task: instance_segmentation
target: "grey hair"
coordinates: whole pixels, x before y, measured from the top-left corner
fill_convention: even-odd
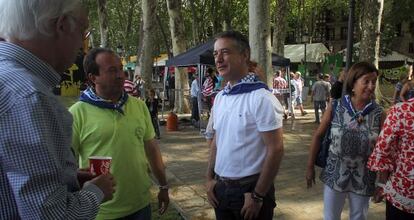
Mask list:
[[[48,37],[52,36],[53,20],[58,18],[63,15],[67,15],[74,14],[81,9],[81,4],[80,0],[0,0],[0,38],[9,39],[14,38],[20,40],[29,40],[39,36]],[[74,28],[74,22],[73,18],[70,20],[71,28]]]

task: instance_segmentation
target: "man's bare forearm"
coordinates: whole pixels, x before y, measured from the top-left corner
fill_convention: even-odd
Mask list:
[[[264,141],[268,150],[263,165],[260,176],[255,188],[255,192],[259,194],[264,196],[268,191],[276,176],[284,153],[283,146],[283,133],[281,128],[274,131],[276,133],[268,133],[263,135]]]
[[[145,143],[145,148],[147,157],[150,164],[151,169],[155,177],[160,185],[166,185],[167,183],[165,171],[165,166],[163,162],[160,150],[157,143],[156,144],[155,140],[151,140],[146,142]]]
[[[208,163],[206,175],[207,180],[209,180],[213,179],[215,175],[214,170],[216,155],[216,149],[217,151],[216,145],[215,136],[214,136],[212,141],[211,142],[209,148],[210,146],[210,151]]]

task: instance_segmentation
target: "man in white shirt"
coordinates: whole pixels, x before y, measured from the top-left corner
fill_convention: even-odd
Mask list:
[[[295,88],[296,90],[295,105],[300,109],[302,117],[303,116],[307,114],[307,113],[308,112],[304,111],[303,105],[302,94],[303,90],[304,82],[299,71],[297,71],[294,76],[293,81],[296,82],[296,86]]]
[[[227,31],[216,37],[214,48],[214,55],[217,70],[228,84],[216,97],[213,109],[213,127],[215,135],[212,142],[207,177],[207,192],[208,200],[215,209],[216,219],[272,219],[275,205],[275,199],[273,181],[276,175],[283,155],[282,125],[283,108],[264,83],[259,81],[255,74],[248,71],[248,64],[250,60],[250,48],[247,39],[241,33],[234,31]]]
[[[191,117],[193,124],[196,124],[199,120],[199,113],[198,102],[198,98],[200,94],[200,90],[199,83],[198,74],[194,74],[194,79],[191,84],[191,88],[190,93],[192,101],[192,112]]]

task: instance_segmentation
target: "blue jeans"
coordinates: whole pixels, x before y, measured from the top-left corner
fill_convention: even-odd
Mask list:
[[[314,101],[315,118],[315,121],[318,123],[320,123],[319,110],[320,109],[323,115],[326,109],[326,101]]]
[[[251,183],[243,185],[231,185],[219,180],[218,180],[215,186],[214,191],[216,197],[218,201],[218,206],[215,210],[216,218],[218,220],[242,220],[241,211],[244,204],[244,193],[253,191],[256,184],[256,182]],[[273,217],[273,210],[276,206],[275,199],[275,190],[273,184],[272,184],[270,189],[265,196],[262,207],[260,211],[258,219],[263,220],[271,220]]]
[[[119,220],[151,220],[151,206],[149,205],[145,207],[132,214],[129,215],[118,219]]]

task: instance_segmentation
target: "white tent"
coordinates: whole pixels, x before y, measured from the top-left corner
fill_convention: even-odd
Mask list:
[[[321,63],[324,61],[325,55],[330,53],[329,51],[324,44],[320,43],[312,43],[310,44],[306,44],[306,62],[313,63]],[[293,44],[291,45],[285,45],[284,48],[284,55],[285,57],[290,59],[292,64],[293,63],[299,63],[303,61],[304,61],[305,44]]]

